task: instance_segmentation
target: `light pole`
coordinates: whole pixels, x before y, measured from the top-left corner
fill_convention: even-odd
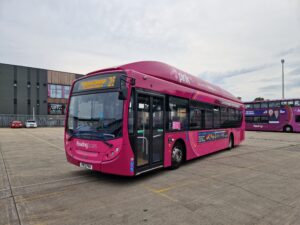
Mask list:
[[[285,60],[283,59],[281,59],[282,67],[282,99],[284,99],[284,64]]]

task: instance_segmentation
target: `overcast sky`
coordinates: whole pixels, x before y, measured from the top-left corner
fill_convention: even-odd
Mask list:
[[[300,97],[300,0],[250,0],[246,1],[236,0],[150,0],[85,0],[80,1],[72,0],[35,0],[0,0],[0,62],[79,73],[84,74],[97,69],[143,60],[153,60],[165,62],[220,86],[237,96],[241,96],[245,100],[252,100],[258,96],[271,99],[281,98],[281,58],[285,59],[286,90],[285,94],[287,98]]]

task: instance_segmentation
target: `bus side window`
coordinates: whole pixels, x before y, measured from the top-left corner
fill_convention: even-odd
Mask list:
[[[275,103],[275,107],[280,107],[280,101],[276,101]]]
[[[235,127],[239,127],[241,125],[242,119],[242,112],[240,110],[236,109],[235,110],[235,125],[234,123]]]
[[[269,108],[274,108],[275,106],[275,102],[269,102]]]
[[[211,110],[207,110],[209,109],[205,110],[205,129],[209,129],[213,128],[213,111]]]
[[[268,108],[268,103],[266,102],[262,102],[261,104],[261,108]]]
[[[261,108],[261,107],[260,103],[256,103],[253,105],[255,109]]]
[[[229,118],[227,117],[229,117],[228,112],[228,108],[224,107],[221,107],[221,127],[224,128],[228,127]]]
[[[287,105],[287,101],[281,101],[281,106],[283,106]]]
[[[214,128],[220,128],[221,124],[221,120],[220,107],[216,106],[214,106],[213,113],[214,111],[213,115],[214,113],[214,120],[213,118],[214,124]]]
[[[254,118],[253,116],[253,122],[256,123],[260,123],[260,117],[259,116],[255,116]]]
[[[294,101],[292,99],[290,102],[289,100],[287,104],[292,107],[294,106]]]
[[[295,106],[300,106],[300,100],[295,100],[294,103]]]
[[[260,118],[260,122],[263,123],[269,123],[269,119],[268,116],[261,116]]]
[[[296,115],[295,118],[295,122],[300,123],[300,115]]]
[[[169,105],[168,110],[169,108],[168,122],[168,126],[169,130],[187,130],[188,126],[188,100],[183,99],[174,97],[169,97]]]
[[[191,106],[190,111],[190,128],[193,129],[201,129],[202,127],[202,112],[200,108],[198,108]]]
[[[235,109],[231,108],[227,109],[229,110],[229,121],[230,127],[235,127]]]
[[[251,116],[246,116],[246,118],[245,118],[247,123],[252,123],[253,121],[253,117]]]

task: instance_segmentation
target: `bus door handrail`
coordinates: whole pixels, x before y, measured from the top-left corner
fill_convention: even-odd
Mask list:
[[[149,143],[147,138],[143,136],[139,136],[136,138],[141,139],[143,139],[143,144],[144,146],[144,141],[146,141],[146,153],[148,156],[148,143]]]

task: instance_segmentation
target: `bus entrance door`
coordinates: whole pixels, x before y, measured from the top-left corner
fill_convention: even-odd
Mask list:
[[[136,163],[136,173],[138,174],[158,167],[162,167],[163,161],[164,139],[164,97],[155,95],[141,93],[137,93],[137,114],[136,122],[137,120],[136,143],[135,145],[136,149],[135,153]]]

